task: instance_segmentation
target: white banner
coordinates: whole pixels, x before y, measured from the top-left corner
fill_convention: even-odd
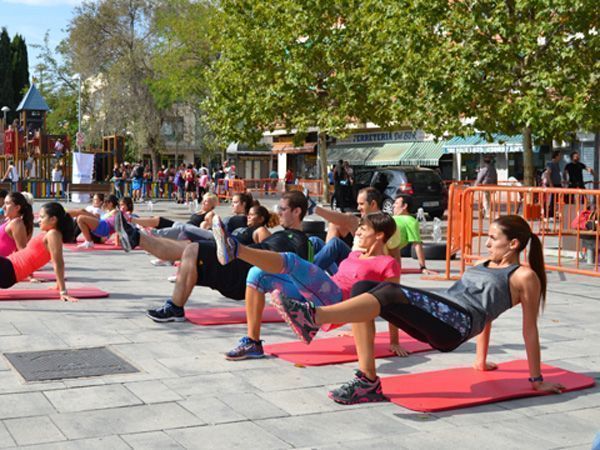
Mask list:
[[[94,154],[77,152],[72,153],[73,158],[72,177],[72,184],[88,184],[92,183],[94,166]],[[78,203],[85,203],[89,202],[89,194],[74,193],[72,196],[72,201]]]

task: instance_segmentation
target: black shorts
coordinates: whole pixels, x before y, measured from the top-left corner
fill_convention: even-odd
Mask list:
[[[11,287],[16,284],[16,277],[15,273],[14,268],[11,261],[4,257],[0,257],[0,289],[6,289]]]
[[[157,227],[155,228],[158,229],[171,228],[174,224],[175,222],[171,220],[167,219],[163,217],[159,217],[159,222]]]
[[[444,352],[452,351],[468,339],[471,326],[470,315],[461,307],[452,303],[440,296],[430,292],[386,282],[382,283],[367,281],[362,281],[355,284],[352,289],[352,297],[367,292],[376,297],[380,304],[380,316],[419,341],[427,343],[437,350]],[[419,304],[425,302],[445,305],[452,315],[457,326],[453,326],[437,317]]]
[[[219,292],[224,296],[236,300],[244,300],[245,296],[247,275],[252,265],[239,259],[236,259],[226,265],[221,265],[217,259],[216,254],[216,242],[207,240],[198,242],[197,273],[197,280],[196,285],[209,287]]]

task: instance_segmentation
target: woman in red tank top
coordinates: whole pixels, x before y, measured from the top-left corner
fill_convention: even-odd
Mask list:
[[[69,296],[66,288],[63,252],[63,243],[70,241],[73,230],[73,221],[60,204],[56,202],[44,204],[39,213],[41,233],[32,238],[25,248],[9,255],[9,257],[0,257],[0,289],[6,289],[27,278],[35,271],[51,261],[57,278],[57,287],[60,292],[60,298],[65,301],[78,301],[73,297]]]

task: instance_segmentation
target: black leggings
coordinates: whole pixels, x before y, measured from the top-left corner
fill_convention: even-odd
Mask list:
[[[6,289],[12,287],[17,282],[15,273],[14,268],[10,260],[4,257],[0,257],[0,289]]]
[[[367,292],[376,297],[380,304],[380,316],[419,341],[428,343],[434,348],[443,352],[451,351],[458,347],[468,338],[471,325],[470,315],[462,308],[433,293],[392,283],[381,283],[370,281],[362,281],[355,284],[352,289],[352,297]],[[431,306],[435,309],[442,304],[450,320],[441,320],[426,309]],[[452,322],[454,326],[447,323]]]

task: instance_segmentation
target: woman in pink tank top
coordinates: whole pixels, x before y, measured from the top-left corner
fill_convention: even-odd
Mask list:
[[[35,271],[51,261],[57,278],[57,287],[60,292],[60,298],[65,301],[78,301],[73,297],[68,295],[65,282],[65,268],[63,254],[63,243],[70,241],[74,226],[73,221],[58,202],[49,202],[42,207],[39,214],[41,233],[32,238],[24,249],[17,251],[6,257],[0,257],[0,289],[6,289],[27,278]]]
[[[4,202],[5,220],[0,225],[0,256],[5,257],[18,250],[24,249],[32,235],[33,229],[33,213],[31,205],[28,203],[24,195],[18,192],[14,192],[7,195]]]

